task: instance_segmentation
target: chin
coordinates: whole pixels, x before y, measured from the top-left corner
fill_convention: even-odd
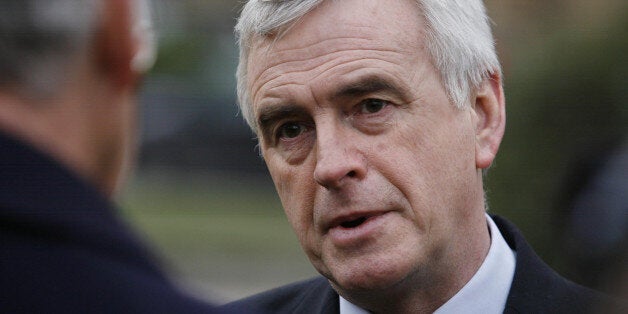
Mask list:
[[[413,272],[411,265],[404,264],[397,260],[382,259],[378,260],[356,261],[355,263],[346,263],[337,269],[332,269],[330,279],[335,288],[348,292],[350,291],[358,293],[362,292],[366,292],[384,291],[392,288],[404,282],[410,277]]]

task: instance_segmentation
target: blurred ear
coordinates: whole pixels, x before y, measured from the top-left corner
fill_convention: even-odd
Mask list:
[[[102,13],[95,42],[95,52],[97,65],[99,70],[112,84],[113,88],[126,89],[134,87],[139,77],[139,73],[133,70],[132,63],[134,57],[138,49],[138,44],[133,35],[133,0],[107,0],[102,2]]]
[[[477,169],[485,169],[489,167],[493,161],[495,157],[504,134],[505,126],[505,102],[500,74],[493,74],[490,78],[484,81],[477,92],[475,100],[474,108],[476,119],[476,150],[475,154],[476,162]]]

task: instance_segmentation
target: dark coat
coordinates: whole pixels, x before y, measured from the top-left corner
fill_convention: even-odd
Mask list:
[[[557,274],[537,256],[514,225],[499,216],[491,216],[495,222],[509,246],[516,251],[516,266],[513,282],[508,297],[504,313],[592,313],[602,304],[610,301],[607,297],[597,292],[571,282]],[[261,313],[339,313],[339,297],[325,278],[319,277],[296,283],[278,288],[225,305],[226,309],[243,309],[254,310]]]
[[[0,313],[199,313],[216,312],[213,307],[183,295],[168,282],[147,251],[130,230],[115,214],[115,210],[107,199],[86,182],[48,156],[20,142],[0,134]]]

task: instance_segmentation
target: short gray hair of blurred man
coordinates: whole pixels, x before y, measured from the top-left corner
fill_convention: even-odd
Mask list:
[[[214,313],[214,307],[184,294],[170,282],[147,250],[119,216],[111,200],[130,166],[135,150],[136,121],[138,113],[136,94],[141,77],[152,65],[156,54],[148,0],[2,0],[0,4],[0,227],[0,278],[0,311],[11,313]]]
[[[500,311],[514,304],[505,302],[520,292],[508,293],[515,270],[515,250],[519,267],[534,257],[512,239],[525,243],[508,221],[486,215],[482,173],[493,163],[505,130],[505,106],[501,71],[486,10],[481,0],[397,0],[393,1],[253,0],[246,2],[236,26],[241,56],[237,72],[237,90],[241,113],[258,137],[262,154],[274,182],[286,214],[309,260],[330,283],[316,280],[282,288],[232,304],[271,311],[333,311],[323,299],[329,285],[340,295],[340,312],[419,313],[469,311]],[[474,302],[473,297],[488,300],[482,303]]]
[[[0,51],[0,101],[0,129],[17,136],[51,154],[98,186],[105,193],[112,195],[129,166],[134,152],[136,109],[134,98],[138,77],[152,66],[155,56],[154,36],[147,0],[129,1],[133,7],[130,11],[123,8],[125,1],[73,0],[23,0],[3,1],[0,22],[4,39]],[[129,37],[124,37],[125,19],[132,22]],[[109,23],[120,23],[107,29]]]

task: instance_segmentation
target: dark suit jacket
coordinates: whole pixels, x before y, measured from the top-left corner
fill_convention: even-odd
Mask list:
[[[142,245],[126,226],[115,214],[114,208],[99,192],[49,157],[24,144],[0,134],[0,313],[197,313],[214,312],[214,308],[187,297],[177,291],[166,279]]]
[[[606,304],[611,301],[602,294],[569,281],[556,273],[537,256],[514,225],[499,216],[492,216],[509,246],[516,251],[516,265],[514,278],[508,298],[504,313],[593,313],[602,303]],[[261,313],[339,313],[339,297],[325,278],[319,277],[278,288],[225,305],[226,309],[245,309],[254,310]]]

